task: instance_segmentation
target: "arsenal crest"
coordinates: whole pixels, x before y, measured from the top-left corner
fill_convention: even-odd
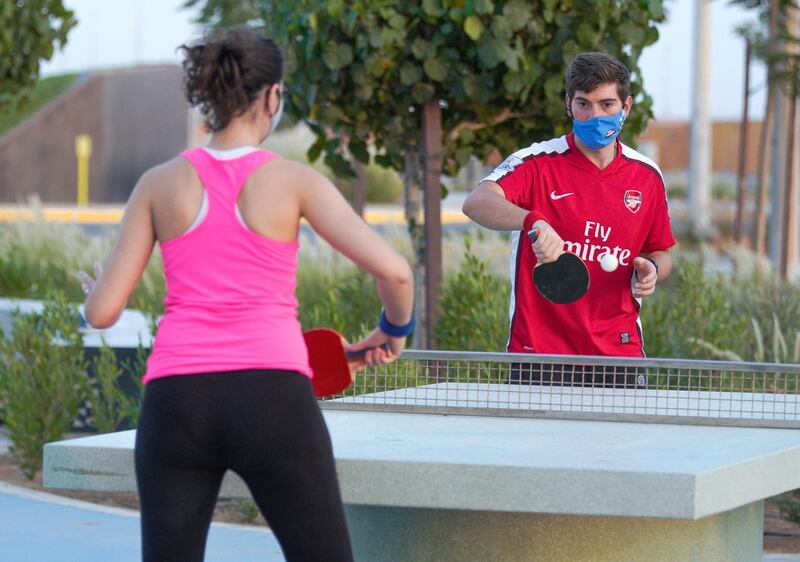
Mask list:
[[[641,207],[642,203],[642,193],[637,190],[627,190],[624,195],[624,203],[627,209],[633,213],[638,212]]]

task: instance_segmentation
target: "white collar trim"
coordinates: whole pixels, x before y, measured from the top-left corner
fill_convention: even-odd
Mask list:
[[[249,146],[245,146],[222,150],[214,149],[204,146],[201,148],[214,158],[218,160],[229,160],[236,159],[259,150],[257,147]]]

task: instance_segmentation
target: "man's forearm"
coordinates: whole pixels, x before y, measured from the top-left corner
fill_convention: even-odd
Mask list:
[[[668,278],[672,270],[672,261],[671,254],[667,251],[656,251],[654,252],[642,254],[642,256],[650,259],[656,263],[658,268],[658,281],[661,282]]]
[[[467,197],[462,207],[464,214],[479,225],[492,230],[511,231],[523,229],[524,221],[528,211],[519,207],[508,201],[501,195],[485,185],[490,182],[484,182]]]

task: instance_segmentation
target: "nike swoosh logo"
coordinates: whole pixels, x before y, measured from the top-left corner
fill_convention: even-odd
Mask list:
[[[552,191],[550,195],[552,200],[556,200],[564,198],[574,194],[575,193],[569,192],[571,193],[556,194],[556,192]]]

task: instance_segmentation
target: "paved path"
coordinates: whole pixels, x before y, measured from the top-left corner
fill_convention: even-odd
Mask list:
[[[138,512],[101,506],[15,486],[0,482],[0,559],[4,562],[105,562],[112,560],[119,562],[140,562],[140,556]],[[283,562],[284,558],[277,542],[272,534],[259,528],[222,524],[212,524],[207,547],[206,562],[228,562],[234,560],[238,562]],[[764,562],[800,562],[800,554],[764,555]],[[6,452],[9,443],[6,427],[0,426],[0,453]]]
[[[141,560],[139,537],[139,512],[101,506],[15,486],[0,482],[0,560],[7,562],[109,562],[137,562]],[[215,523],[211,526],[205,561],[210,562],[280,562],[284,560],[279,546],[273,535],[262,528]]]
[[[134,511],[105,507],[14,486],[0,482],[0,560],[7,562],[72,562],[76,561],[87,562],[140,562],[138,513]],[[284,558],[273,535],[259,528],[222,524],[212,524],[207,547],[206,562],[283,562]],[[764,562],[800,562],[800,555],[793,554],[783,555],[765,555]]]

